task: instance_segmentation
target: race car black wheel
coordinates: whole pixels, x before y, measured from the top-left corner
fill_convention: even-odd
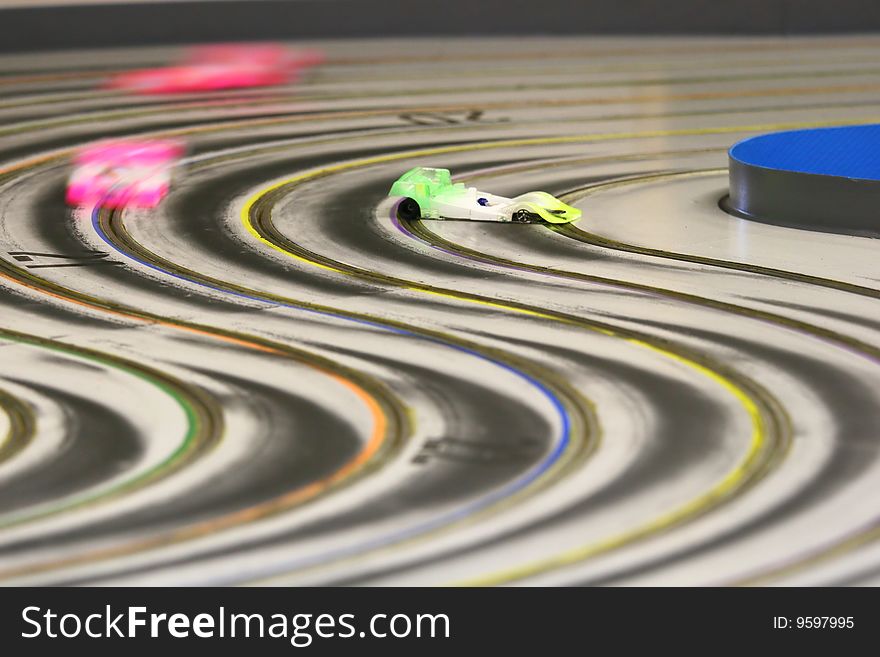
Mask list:
[[[397,210],[397,215],[398,219],[409,221],[418,220],[421,216],[421,210],[419,205],[413,198],[404,198],[399,204]]]
[[[519,210],[512,215],[512,221],[518,223],[531,223],[536,216],[534,213],[529,212],[526,210]]]

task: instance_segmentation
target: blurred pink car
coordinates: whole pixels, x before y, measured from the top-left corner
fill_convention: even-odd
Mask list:
[[[109,82],[109,87],[141,93],[181,93],[279,85],[296,80],[302,70],[323,62],[323,55],[319,51],[291,49],[279,44],[236,44],[207,46],[192,49],[188,58],[181,64],[177,66],[136,71],[117,75]]]
[[[81,150],[74,159],[74,168],[67,185],[66,200],[69,205],[99,205],[110,208],[135,207],[155,208],[169,192],[173,168],[184,155],[184,146],[175,140],[125,140],[99,143]]]

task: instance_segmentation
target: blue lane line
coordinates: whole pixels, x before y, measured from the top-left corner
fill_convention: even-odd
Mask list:
[[[281,306],[322,316],[345,320],[400,335],[416,338],[456,350],[492,364],[519,377],[535,388],[552,404],[560,419],[561,429],[554,448],[543,460],[522,476],[499,489],[460,508],[407,529],[361,543],[324,552],[319,556],[286,560],[264,567],[252,567],[245,571],[237,570],[234,576],[223,576],[209,580],[212,585],[232,584],[243,580],[262,579],[280,573],[321,564],[325,562],[358,554],[366,550],[382,547],[411,538],[420,534],[457,521],[523,489],[536,480],[561,458],[571,439],[571,425],[569,415],[560,399],[541,382],[522,371],[465,347],[406,330],[376,322],[349,317],[342,314],[312,309],[227,289],[188,277],[165,269],[118,248],[102,230],[99,220],[100,207],[96,206],[92,211],[91,222],[96,233],[108,246],[121,255],[153,270],[180,280],[226,294],[274,306]]]

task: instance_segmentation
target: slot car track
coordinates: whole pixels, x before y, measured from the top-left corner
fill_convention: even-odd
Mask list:
[[[743,137],[784,128],[880,122],[880,38],[784,39],[523,39],[327,42],[327,62],[290,87],[169,96],[134,96],[99,89],[111,71],[175,60],[176,49],[138,49],[1,57],[0,70],[0,581],[4,584],[713,585],[880,584],[880,275],[875,238],[792,229],[736,218],[718,207],[727,190],[727,147]],[[66,208],[63,191],[72,151],[101,137],[138,135],[183,137],[190,150],[170,195],[156,210]],[[457,180],[509,197],[540,188],[583,210],[582,219],[563,226],[400,220],[386,191],[401,172],[417,165],[449,168]]]

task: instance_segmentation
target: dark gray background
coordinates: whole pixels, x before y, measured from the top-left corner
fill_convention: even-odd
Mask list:
[[[165,2],[12,8],[0,10],[0,50],[11,51],[57,48],[179,43],[218,40],[440,35],[589,34],[805,34],[828,32],[867,32],[880,29],[880,0],[629,0],[230,0],[223,2]]]

